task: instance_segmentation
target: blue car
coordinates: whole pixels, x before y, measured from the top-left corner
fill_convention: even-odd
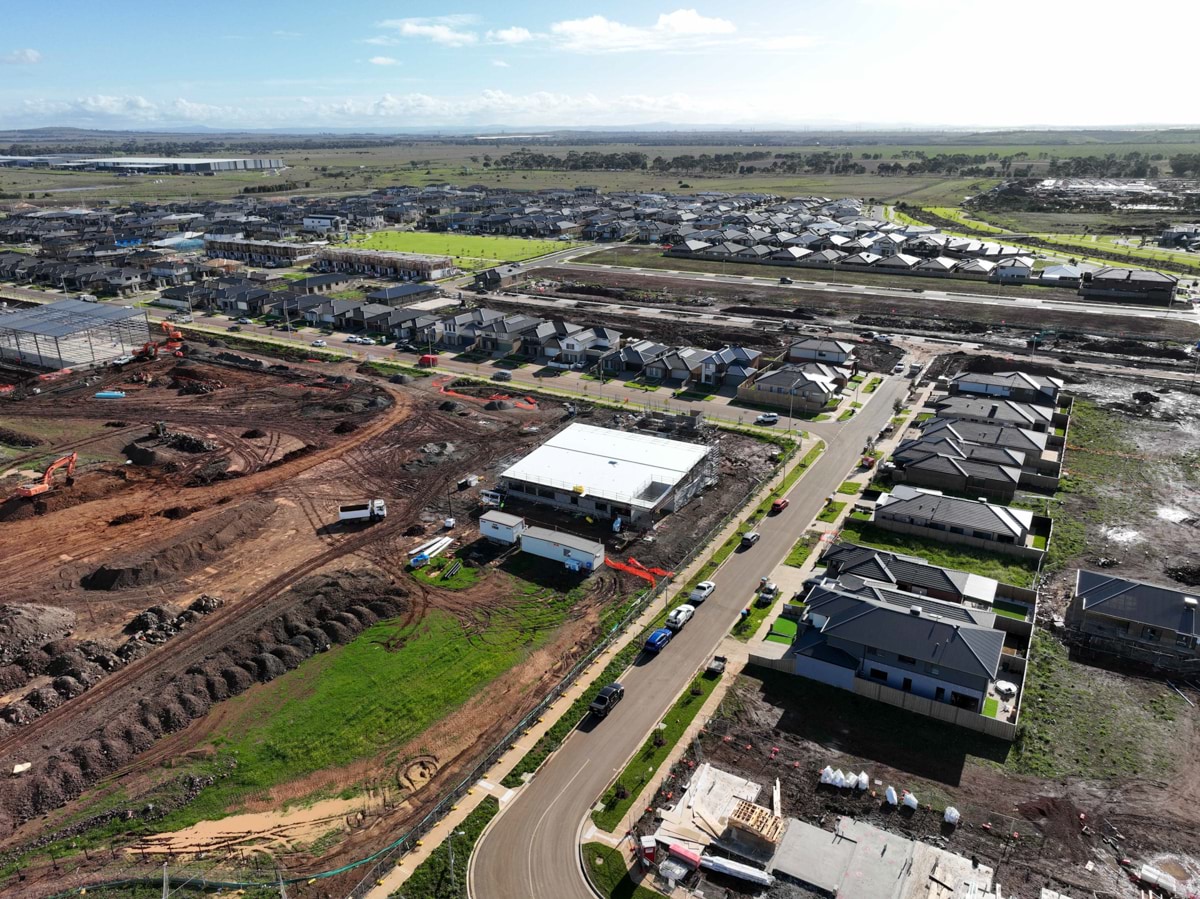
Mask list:
[[[661,628],[654,631],[648,638],[643,648],[648,652],[655,653],[660,652],[669,642],[674,633],[670,630],[665,628]]]

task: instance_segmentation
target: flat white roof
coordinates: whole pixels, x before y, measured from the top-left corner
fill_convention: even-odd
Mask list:
[[[581,486],[586,495],[628,504],[642,508],[652,508],[667,490],[680,482],[709,452],[708,446],[574,423],[505,471],[502,477],[570,491]]]

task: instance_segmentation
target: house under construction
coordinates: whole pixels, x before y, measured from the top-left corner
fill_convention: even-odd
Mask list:
[[[343,272],[408,281],[421,280],[435,280],[451,276],[457,272],[451,257],[378,250],[346,248],[327,248],[320,252],[314,264],[315,269],[325,272]]]

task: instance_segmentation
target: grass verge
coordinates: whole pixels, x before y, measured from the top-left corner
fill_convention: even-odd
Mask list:
[[[846,408],[837,418],[838,423],[847,421],[854,416],[855,412],[854,408]]]
[[[766,639],[773,642],[777,642],[790,645],[793,641],[797,632],[798,626],[797,621],[779,616],[772,624]]]
[[[628,865],[621,849],[608,846],[602,843],[593,842],[584,844],[582,848],[584,864],[590,881],[594,889],[605,899],[661,899],[661,894],[643,887],[634,882],[630,874]]]
[[[448,837],[454,840],[455,865],[452,871],[450,864],[450,851],[447,840],[438,846],[412,873],[399,889],[390,894],[391,897],[421,897],[425,899],[467,899],[467,870],[469,858],[477,841],[490,820],[498,813],[499,803],[495,797],[488,796],[483,799],[479,806],[464,819],[458,830],[463,835]]]
[[[602,797],[603,809],[592,813],[592,820],[600,828],[611,833],[619,824],[639,796],[645,785],[654,779],[659,769],[715,688],[721,677],[700,676],[694,680],[687,691],[674,704],[663,719],[661,725],[636,754]]]
[[[838,487],[837,492],[843,494],[856,495],[860,493],[864,485],[858,482],[848,480],[844,482]]]
[[[824,523],[833,523],[841,512],[846,507],[846,502],[829,502],[818,516],[816,520]]]
[[[812,552],[819,544],[821,533],[814,531],[809,531],[799,538],[783,563],[792,567],[800,568],[804,566]]]

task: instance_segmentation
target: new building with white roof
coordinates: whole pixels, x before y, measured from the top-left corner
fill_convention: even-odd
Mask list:
[[[513,498],[548,505],[601,518],[621,518],[627,522],[638,522],[660,513],[678,510],[716,478],[715,447],[576,423],[569,426],[501,474],[500,484]]]

